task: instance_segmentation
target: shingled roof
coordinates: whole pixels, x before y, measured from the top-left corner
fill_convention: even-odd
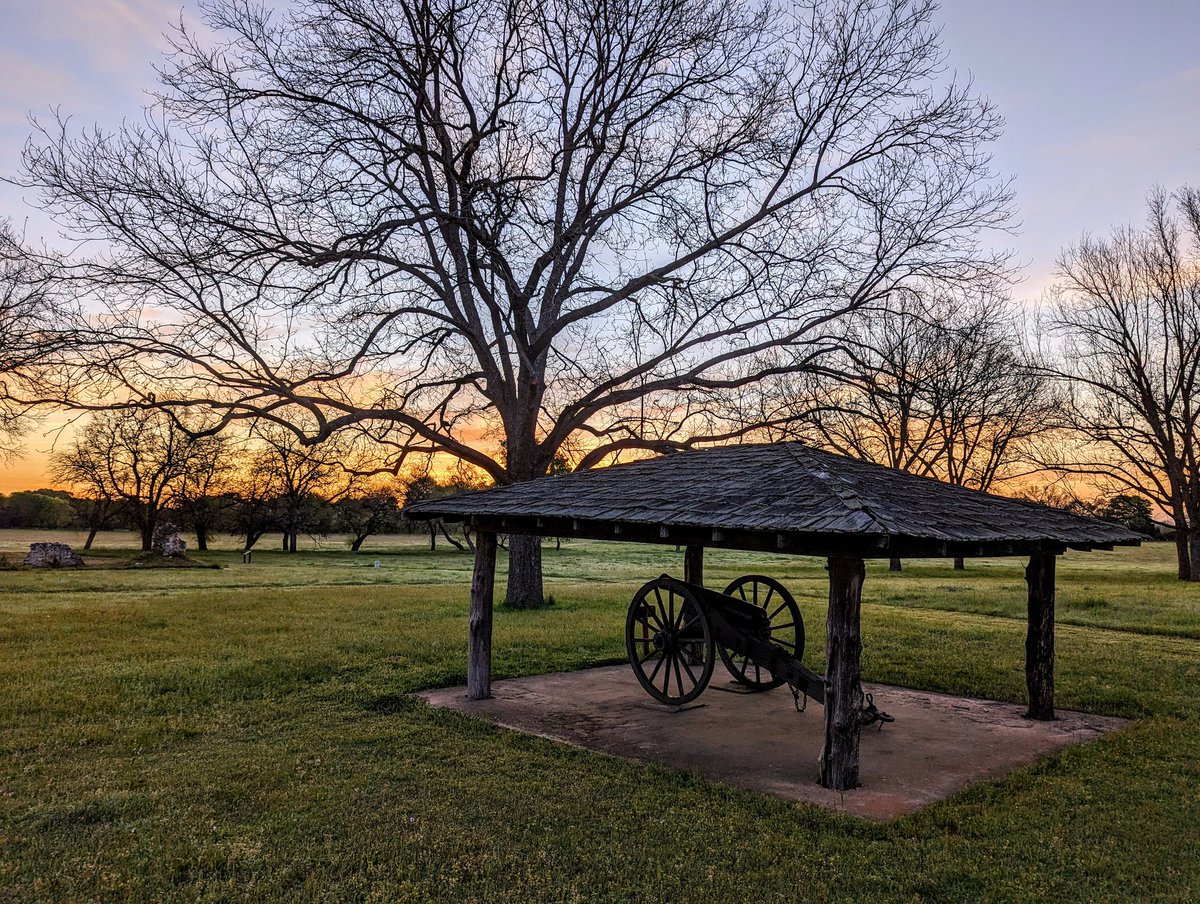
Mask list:
[[[715,447],[425,501],[404,509],[410,519],[466,520],[481,529],[505,532],[708,545],[817,554],[892,555],[999,555],[1136,545],[1143,537],[1127,528],[1024,501],[983,493],[814,449],[797,442]]]

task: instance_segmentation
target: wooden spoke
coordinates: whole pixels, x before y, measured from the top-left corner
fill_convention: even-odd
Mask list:
[[[655,591],[655,595],[660,626],[665,627],[668,621],[667,616],[666,609],[664,605],[658,588],[656,586]]]
[[[664,578],[650,582],[640,589],[631,602],[626,619],[626,645],[628,658],[640,684],[655,700],[677,707],[694,699],[708,686],[716,658],[709,621],[699,603],[687,592],[682,592]]]
[[[651,673],[647,678],[648,681],[652,683],[654,679],[665,660],[665,658],[660,656],[654,669]]]
[[[681,660],[684,671],[686,671],[693,685],[697,684],[698,681],[688,662],[686,656]]]
[[[788,655],[800,660],[804,649],[804,630],[802,616],[793,596],[781,583],[770,577],[759,575],[746,575],[735,580],[724,590],[725,594],[748,602],[763,610],[767,617],[766,635],[758,639],[775,644]],[[780,686],[782,682],[749,656],[718,646],[718,653],[734,680],[752,690],[765,690]]]

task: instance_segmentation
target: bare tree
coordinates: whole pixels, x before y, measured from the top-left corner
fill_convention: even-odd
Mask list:
[[[1070,425],[1085,443],[1060,448],[1046,463],[1068,473],[1098,476],[1152,500],[1174,519],[1179,580],[1200,581],[1200,336],[1200,190],[1185,188],[1171,196],[1159,189],[1150,194],[1146,227],[1116,229],[1106,240],[1086,236],[1060,255],[1055,323],[1064,345],[1058,372],[1069,388],[1066,411]]]
[[[922,297],[908,292],[898,293],[892,303],[860,312],[845,336],[839,361],[825,360],[831,371],[799,383],[799,393],[785,401],[786,407],[805,416],[795,424],[801,435],[837,452],[921,475],[932,475],[944,442],[939,430],[947,398],[941,387],[950,359],[946,332]]]
[[[357,552],[369,536],[394,531],[401,527],[403,522],[400,513],[400,500],[394,489],[386,486],[353,487],[336,505],[335,516],[337,525],[351,535],[351,552]]]
[[[243,537],[243,553],[252,550],[259,540],[276,525],[277,487],[273,474],[272,463],[261,456],[254,456],[234,472],[229,487],[229,521],[234,535]]]
[[[1053,426],[1056,406],[1037,361],[1021,340],[1021,330],[1005,298],[984,284],[962,294],[929,296],[913,291],[896,292],[886,305],[858,313],[844,339],[842,352],[827,359],[828,373],[791,383],[783,399],[772,399],[773,410],[759,419],[769,423],[784,418],[781,429],[839,453],[987,492],[998,482],[1023,475],[1030,459],[1029,442]],[[900,561],[892,559],[892,570],[900,570]]]
[[[64,313],[57,293],[53,292],[50,279],[52,261],[44,258],[40,260],[23,247],[7,221],[0,219],[0,461],[19,453],[21,439],[29,426],[32,410],[28,400],[41,394],[44,365],[47,357],[63,342],[63,335],[56,333],[56,320]]]
[[[296,553],[299,534],[314,527],[319,510],[328,502],[334,502],[346,495],[354,486],[356,468],[353,460],[354,440],[348,433],[334,435],[317,444],[305,444],[296,432],[271,421],[257,423],[250,432],[251,440],[256,449],[251,467],[254,473],[267,479],[274,502],[276,523],[282,534],[283,551]]]
[[[949,483],[989,492],[999,484],[1023,477],[1035,470],[1033,444],[1059,424],[1060,403],[1048,380],[1040,357],[1023,342],[1024,329],[1000,298],[987,297],[960,309],[943,325],[945,366],[934,382],[938,402],[932,406],[939,441],[932,474]],[[956,571],[966,567],[961,556],[954,561]]]
[[[65,450],[55,454],[52,461],[52,473],[56,480],[79,488],[92,499],[117,501],[126,507],[139,531],[143,551],[150,551],[155,528],[164,509],[170,502],[211,437],[197,439],[179,426],[174,418],[154,409],[126,409],[96,413]]]
[[[206,407],[221,419],[284,419],[283,411],[304,411],[310,427],[288,424],[310,444],[354,423],[388,430],[397,455],[439,453],[460,457],[502,484],[539,477],[568,442],[582,448],[584,468],[625,452],[662,452],[739,435],[707,403],[708,394],[749,385],[779,371],[806,367],[831,345],[830,323],[914,278],[956,283],[996,269],[1001,261],[980,251],[979,234],[1007,221],[1010,190],[992,176],[985,146],[999,133],[1000,119],[968,86],[948,84],[929,0],[809,0],[747,4],[734,0],[476,0],[311,0],[277,16],[246,0],[217,0],[206,15],[217,44],[180,29],[157,108],[142,126],[73,137],[62,122],[28,147],[23,184],[36,187],[61,226],[110,250],[75,262],[72,279],[102,298],[111,314],[88,354],[91,362],[138,397],[164,381],[188,381],[188,405]],[[540,540],[512,539],[507,598],[515,606],[542,600]]]
[[[118,504],[109,493],[107,486],[93,482],[77,483],[71,502],[81,523],[86,527],[88,532],[83,545],[84,550],[91,550],[99,531],[114,529],[118,523],[120,513]]]
[[[944,399],[937,407],[936,426],[940,441],[933,474],[946,482],[988,492],[998,484],[1025,476],[1031,465],[1029,443],[1057,425],[1058,400],[1048,384],[1041,361],[1022,342],[1020,328],[1009,318],[986,306],[974,312],[966,322],[947,331],[947,366],[936,389]]]
[[[219,434],[212,436],[199,436],[192,441],[189,452],[189,463],[173,492],[171,503],[195,533],[199,552],[208,550],[208,539],[218,520],[226,500],[226,493],[233,469],[230,444],[227,438]]]

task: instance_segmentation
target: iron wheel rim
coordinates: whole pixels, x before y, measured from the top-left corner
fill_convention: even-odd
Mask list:
[[[643,688],[656,700],[670,706],[679,706],[691,702],[703,692],[710,681],[716,658],[709,621],[703,610],[691,594],[656,580],[647,583],[634,595],[628,610],[626,622],[626,650],[635,675]]]
[[[769,640],[798,661],[802,660],[805,644],[805,635],[802,615],[794,597],[781,582],[768,576],[751,574],[738,577],[725,588],[724,594],[752,604],[766,612],[770,625]],[[746,657],[718,644],[717,650],[727,670],[736,682],[754,691],[764,691],[780,687],[785,683],[784,679],[776,678]]]

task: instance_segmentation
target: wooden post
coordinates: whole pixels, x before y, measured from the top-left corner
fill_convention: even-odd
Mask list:
[[[495,533],[480,532],[476,537],[474,568],[471,589],[469,621],[467,697],[473,701],[490,698],[493,603],[497,538]]]
[[[1040,720],[1054,720],[1054,671],[1055,575],[1056,557],[1052,554],[1036,554],[1031,556],[1026,571],[1026,580],[1028,587],[1028,616],[1025,670],[1029,701],[1028,718]]]
[[[830,589],[827,619],[826,653],[827,689],[825,704],[825,739],[821,759],[820,784],[835,790],[849,790],[859,786],[859,765],[860,715],[865,701],[860,681],[862,648],[860,632],[862,586],[866,574],[862,558],[832,557],[828,561]]]
[[[704,547],[700,545],[690,545],[686,547],[684,561],[684,580],[693,584],[703,585],[703,569]]]

